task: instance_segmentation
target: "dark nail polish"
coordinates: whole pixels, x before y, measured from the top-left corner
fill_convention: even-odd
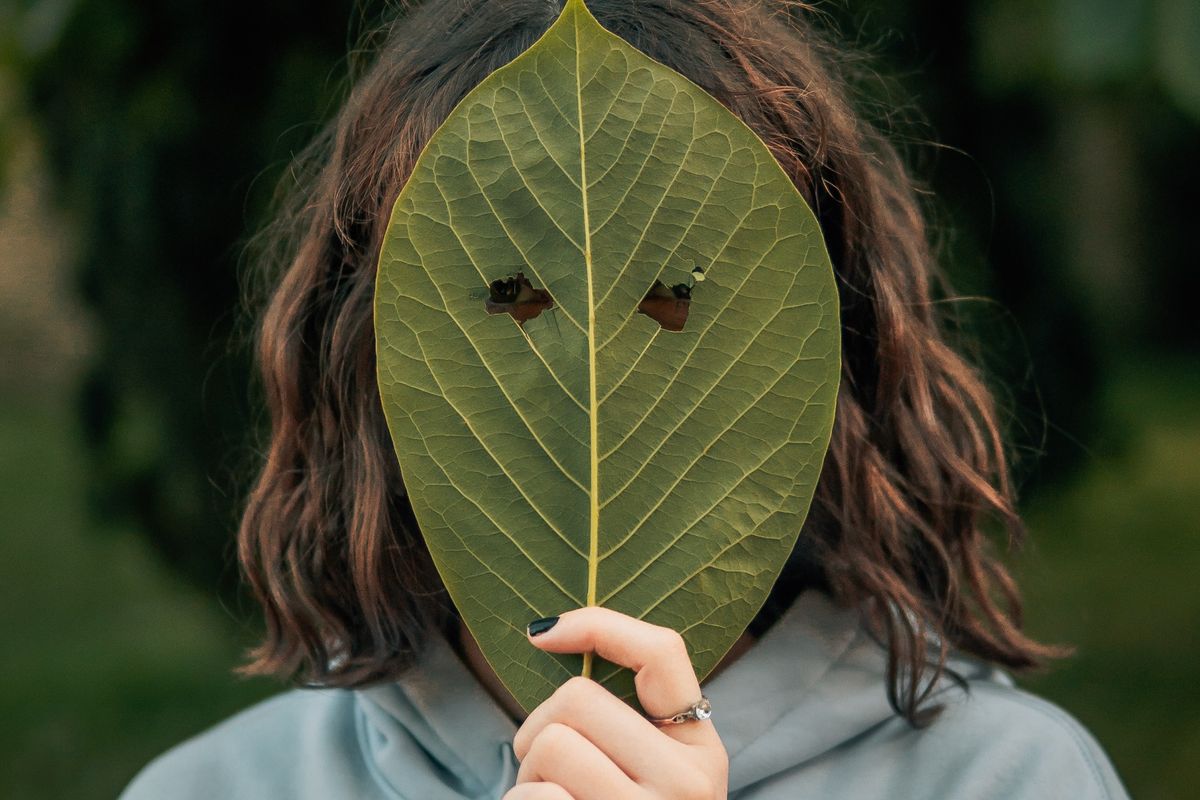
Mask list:
[[[550,617],[537,619],[527,624],[527,631],[530,636],[537,636],[551,629],[559,619],[558,615]]]

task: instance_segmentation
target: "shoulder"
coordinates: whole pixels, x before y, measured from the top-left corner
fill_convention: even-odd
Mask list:
[[[933,764],[939,761],[949,767],[947,779],[954,783],[960,781],[965,794],[950,792],[956,796],[981,796],[1001,798],[1054,797],[1113,800],[1128,797],[1110,761],[1093,735],[1072,715],[1052,703],[1015,686],[1007,674],[995,669],[967,678],[967,692],[953,686],[941,692],[942,713],[931,726],[908,737],[911,746],[924,752]]]
[[[354,702],[352,693],[344,690],[291,690],[254,705],[160,755],[140,771],[121,796],[119,800],[156,800],[160,798],[229,798],[301,797],[307,795],[300,788],[305,757],[321,756],[320,761],[327,761],[332,751],[358,745],[354,731]]]

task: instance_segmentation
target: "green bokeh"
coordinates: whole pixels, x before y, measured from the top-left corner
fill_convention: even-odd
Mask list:
[[[1150,359],[1120,366],[1103,392],[1103,415],[1109,435],[1092,439],[1095,448],[1077,474],[1062,486],[1041,494],[1026,507],[1032,545],[1020,560],[1019,578],[1026,592],[1030,630],[1047,640],[1075,645],[1076,655],[1055,669],[1024,681],[1029,688],[1054,699],[1082,720],[1106,748],[1134,797],[1144,799],[1189,797],[1200,776],[1196,755],[1200,746],[1200,694],[1194,690],[1195,665],[1200,662],[1200,593],[1197,589],[1200,558],[1200,359]]]
[[[9,645],[0,652],[0,718],[6,721],[0,732],[0,796],[7,798],[112,798],[142,764],[170,745],[273,690],[267,682],[240,682],[228,673],[247,639],[210,595],[187,587],[158,559],[143,536],[130,529],[102,529],[85,513],[82,485],[86,464],[79,442],[79,424],[68,403],[46,397],[38,402],[0,402],[0,483],[5,489],[0,546],[0,629]]]

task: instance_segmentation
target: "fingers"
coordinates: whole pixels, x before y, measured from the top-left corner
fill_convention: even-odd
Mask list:
[[[517,785],[545,782],[561,787],[576,800],[599,798],[629,800],[651,796],[692,797],[724,797],[728,774],[728,757],[710,719],[657,728],[591,678],[572,678],[530,713],[514,738],[514,752],[521,761]],[[633,669],[639,701],[651,717],[666,717],[684,710],[700,698],[700,688],[684,640],[677,632],[601,607],[585,607],[531,624],[530,642],[548,652],[564,653],[593,652],[610,662]]]
[[[571,726],[555,722],[545,726],[532,741],[521,763],[516,780],[518,786],[525,783],[550,782],[564,788],[573,800],[613,800],[619,798],[632,800],[646,796],[645,792],[594,744]]]
[[[527,783],[515,786],[503,795],[502,800],[576,800],[566,790],[556,784],[545,782]]]
[[[534,741],[547,726],[557,723],[567,724],[577,730],[613,761],[627,774],[639,782],[647,782],[661,769],[660,765],[678,756],[679,743],[661,734],[655,727],[628,705],[593,680],[577,676],[564,683],[548,698],[528,715],[514,737],[513,748],[518,760],[523,760]]]
[[[684,710],[701,698],[700,687],[683,638],[672,629],[651,624],[610,609],[591,606],[563,612],[553,626],[529,641],[545,651],[560,653],[593,651],[605,659],[635,671],[635,685],[639,701],[650,717],[666,717]],[[713,723],[706,720],[668,726],[660,729],[671,738],[690,744],[712,743],[717,737]]]

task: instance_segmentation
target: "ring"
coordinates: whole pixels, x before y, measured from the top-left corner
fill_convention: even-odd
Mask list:
[[[711,705],[709,699],[702,695],[701,699],[691,705],[688,709],[665,718],[647,718],[651,723],[659,727],[693,721],[700,721],[709,719],[712,715]]]

